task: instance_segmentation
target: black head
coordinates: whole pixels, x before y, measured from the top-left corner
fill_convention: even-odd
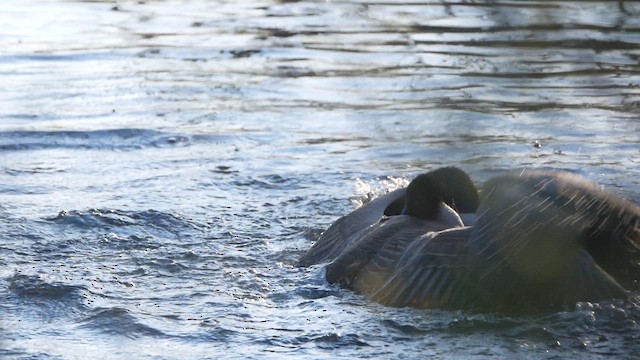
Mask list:
[[[431,175],[440,185],[440,195],[445,203],[459,213],[475,213],[479,206],[480,201],[477,189],[468,175],[460,169],[455,167],[445,167],[426,173]]]
[[[416,217],[428,220],[434,220],[437,216],[443,199],[441,195],[443,191],[442,187],[439,181],[434,177],[432,173],[426,173],[418,176],[407,186],[405,197],[405,205],[402,214]]]

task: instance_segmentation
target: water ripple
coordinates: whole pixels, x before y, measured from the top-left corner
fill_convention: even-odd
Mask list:
[[[169,232],[175,232],[181,229],[197,228],[200,226],[178,215],[160,212],[155,210],[137,211],[126,211],[114,209],[93,209],[86,211],[82,211],[72,210],[68,211],[64,210],[54,217],[48,217],[43,220],[62,225],[88,229],[95,228],[113,228],[137,226],[142,227],[150,227]],[[139,238],[135,238],[132,240],[139,240]]]
[[[19,296],[25,299],[57,300],[75,302],[82,298],[82,291],[87,290],[80,286],[68,285],[57,282],[51,282],[40,276],[18,274],[14,274],[9,280],[9,289]]]
[[[83,319],[80,326],[86,328],[102,333],[110,335],[118,335],[133,339],[145,336],[157,338],[161,338],[166,336],[163,332],[147,325],[143,324],[127,309],[116,307],[110,308],[95,308],[90,315]]]
[[[166,133],[154,130],[130,128],[119,129],[76,131],[0,131],[0,151],[17,151],[51,149],[104,150],[112,150],[125,151],[138,150],[149,147],[159,148],[189,146],[199,142],[226,142],[226,136],[198,134],[190,135]]]

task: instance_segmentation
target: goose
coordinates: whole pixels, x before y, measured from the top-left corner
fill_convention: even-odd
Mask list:
[[[599,301],[609,299],[628,299],[630,289],[635,291],[640,273],[640,207],[629,202],[576,175],[563,171],[533,170],[510,173],[490,179],[480,193],[475,222],[467,227],[447,201],[441,180],[432,172],[419,176],[411,182],[405,191],[403,210],[363,228],[358,217],[344,216],[342,222],[354,220],[356,232],[342,235],[343,242],[332,248],[331,256],[318,256],[326,261],[326,277],[328,281],[359,292],[379,303],[398,307],[437,308],[466,308],[505,312],[539,312],[573,307],[578,301]],[[376,205],[379,214],[384,205]]]

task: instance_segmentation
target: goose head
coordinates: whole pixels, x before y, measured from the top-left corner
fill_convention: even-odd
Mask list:
[[[426,173],[418,176],[408,185],[405,196],[405,203],[401,214],[410,216],[424,220],[437,222],[447,226],[455,227],[464,225],[457,212],[448,205],[445,201],[446,192],[441,183],[433,173]]]

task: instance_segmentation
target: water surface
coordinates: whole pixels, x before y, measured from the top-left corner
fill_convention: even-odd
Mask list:
[[[640,204],[640,4],[626,1],[437,1],[400,3],[391,1],[116,1],[8,0],[0,13],[0,357],[10,359],[66,359],[337,358],[636,358],[640,353],[637,303],[582,303],[559,313],[521,317],[453,311],[385,308],[357,295],[325,283],[322,268],[297,269],[293,263],[331,222],[370,198],[403,185],[416,174],[445,165],[461,166],[478,182],[512,168],[557,168],[576,172],[618,194]]]

